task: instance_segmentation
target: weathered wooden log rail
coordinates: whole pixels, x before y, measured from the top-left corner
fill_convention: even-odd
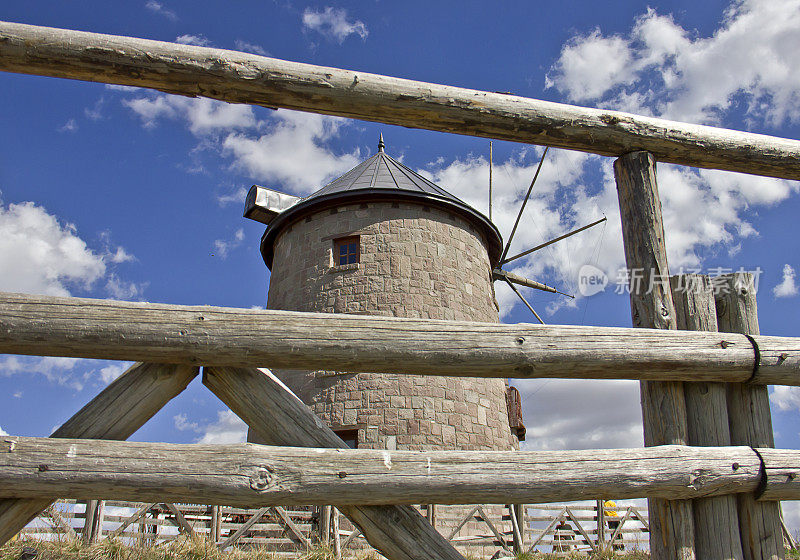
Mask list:
[[[800,338],[752,336],[730,333],[601,327],[479,323],[195,306],[188,306],[0,293],[0,353],[147,361],[199,365],[247,366],[314,370],[328,369],[335,363],[337,371],[513,378],[577,378],[747,382],[763,384],[800,385]]]
[[[800,180],[800,141],[677,122],[615,111],[586,108],[515,96],[414,81],[361,72],[297,63],[227,50],[5,22],[0,22],[0,70],[5,71],[151,88],[183,96],[201,96],[224,101],[313,112],[418,128],[578,150],[614,157],[641,149],[652,153],[658,161]]]
[[[569,451],[436,451],[428,452],[278,447],[250,444],[212,445],[124,442],[103,440],[5,437],[0,446],[0,498],[38,498],[46,500],[61,496],[123,500],[167,501],[248,506],[302,505],[315,504],[366,505],[436,503],[444,504],[505,503],[510,496],[529,504],[591,498],[653,498],[686,499],[746,492],[759,494],[762,500],[800,499],[800,451],[738,447],[657,446],[640,449],[612,449]]]

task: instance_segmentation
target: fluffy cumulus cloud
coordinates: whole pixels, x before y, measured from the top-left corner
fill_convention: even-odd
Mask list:
[[[125,99],[121,102],[136,114],[142,121],[145,127],[153,129],[161,119],[179,120],[188,124],[191,132],[196,135],[200,135],[222,131],[253,127],[256,123],[255,117],[251,107],[247,105],[231,104],[204,98],[196,99],[171,95],[155,94],[131,99]]]
[[[338,135],[340,128],[347,125],[347,120],[308,113],[280,110],[264,125],[265,131],[256,133],[234,133],[226,137],[222,144],[224,153],[231,157],[235,168],[258,180],[279,184],[296,194],[306,195],[359,163],[360,152],[338,154],[328,148],[328,142]]]
[[[303,13],[302,18],[303,28],[317,32],[329,38],[341,43],[350,35],[357,35],[363,40],[367,39],[368,33],[366,25],[360,20],[351,21],[348,17],[347,10],[331,7],[327,7],[322,10],[315,10],[310,8],[306,8]]]
[[[37,374],[53,384],[71,389],[77,392],[81,391],[87,386],[102,386],[106,385],[121,375],[132,364],[128,362],[115,362],[104,360],[52,357],[8,356],[0,356],[0,376],[8,376]]]
[[[0,436],[5,436],[9,435],[6,431],[1,428],[3,427],[0,427]]]
[[[170,120],[186,126],[199,140],[198,148],[216,150],[230,160],[231,168],[244,174],[256,181],[275,184],[296,194],[305,195],[356,165],[360,157],[358,150],[351,153],[336,153],[328,146],[348,123],[347,119],[285,110],[274,111],[263,119],[258,119],[250,106],[230,104],[202,98],[194,99],[164,94],[145,94],[123,99],[122,103],[136,114],[146,128],[153,128],[163,121]]]
[[[768,126],[796,120],[800,77],[788,70],[800,64],[800,26],[800,0],[785,0],[778,2],[743,1],[735,3],[711,37],[701,37],[679,26],[672,17],[649,10],[637,18],[629,35],[606,35],[598,28],[567,41],[547,77],[547,86],[558,89],[567,100],[696,122],[719,123],[744,105],[748,120]],[[615,281],[624,263],[615,184],[610,160],[551,149],[509,253],[513,254],[607,215],[607,224],[509,264],[511,270],[533,278],[544,277],[574,293],[581,264],[595,264]],[[672,271],[715,265],[704,260],[719,250],[737,251],[742,239],[758,233],[748,219],[748,211],[756,207],[774,205],[799,192],[796,182],[661,164],[658,170],[668,253]],[[514,157],[495,166],[493,219],[507,239],[535,166],[537,154],[522,150]],[[476,207],[485,210],[488,163],[484,157],[469,155],[452,161],[432,163],[424,172]],[[519,301],[508,288],[498,283],[498,295],[504,315]],[[775,294],[790,294],[794,285],[793,275],[787,273]],[[550,311],[575,302],[553,300]],[[760,36],[756,47],[750,39]]]
[[[113,246],[109,232],[100,233],[100,251],[92,250],[79,235],[75,226],[61,221],[42,207],[30,202],[4,205],[0,199],[0,269],[3,273],[0,277],[0,291],[30,293],[59,296],[69,296],[72,289],[90,290],[101,279],[106,279],[105,288],[106,293],[119,299],[133,299],[141,295],[144,285],[123,281],[113,269],[116,265],[136,260],[123,247]]]
[[[795,296],[798,294],[798,288],[795,280],[796,274],[794,268],[788,264],[785,264],[782,273],[782,281],[772,289],[775,297],[779,298],[783,298]]]
[[[800,387],[788,386],[775,386],[770,395],[770,400],[780,411],[792,411],[790,410],[800,411]]]
[[[237,443],[246,441],[247,425],[237,416],[229,410],[218,411],[216,421],[196,430],[202,432],[202,435],[197,439],[197,443],[213,444]]]
[[[557,88],[571,101],[600,103],[610,107],[644,111],[669,118],[694,122],[719,123],[733,107],[744,108],[752,118],[777,126],[787,120],[796,121],[800,118],[800,77],[794,70],[800,63],[800,0],[741,0],[732,4],[718,29],[710,37],[702,37],[682,27],[669,15],[659,14],[652,9],[640,16],[627,36],[605,35],[597,29],[585,35],[576,36],[564,46],[547,79],[547,85]]]
[[[69,286],[78,286],[87,289],[106,274],[106,265],[103,256],[92,251],[78,235],[74,225],[60,222],[56,217],[31,201],[4,206],[0,200],[0,270],[4,271],[0,278],[0,291],[19,292],[61,296],[69,295]]]
[[[599,264],[611,276],[624,264],[615,188],[600,158],[577,152],[549,150],[515,235],[509,257],[580,226],[594,222],[606,215],[608,221],[589,231],[512,262],[505,268],[527,277],[558,284],[564,291],[575,292],[578,271],[583,264]],[[523,150],[509,160],[494,164],[492,219],[504,237],[508,238],[530,183],[536,171],[541,150]],[[482,156],[468,156],[451,162],[438,161],[419,171],[478,209],[486,212],[488,204],[486,189],[489,162]],[[506,316],[519,301],[510,289],[502,283],[495,284],[502,315]],[[589,181],[590,173],[605,172],[606,181]],[[551,311],[560,305],[573,303],[554,297]]]

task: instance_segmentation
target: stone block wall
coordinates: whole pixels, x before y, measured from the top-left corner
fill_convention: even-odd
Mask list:
[[[490,265],[482,234],[465,219],[438,206],[402,201],[347,204],[302,217],[284,229],[276,239],[267,308],[272,309],[378,315],[418,318],[498,322],[498,315],[493,293]],[[284,381],[335,430],[358,429],[358,447],[369,448],[422,450],[433,449],[510,449],[519,445],[509,429],[505,380],[375,374],[340,374],[333,371],[277,371]],[[357,235],[360,240],[360,263],[336,267],[333,252],[335,238]]]

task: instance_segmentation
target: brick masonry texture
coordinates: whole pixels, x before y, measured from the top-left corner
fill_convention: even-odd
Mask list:
[[[267,308],[273,309],[492,322],[498,321],[487,252],[481,234],[468,221],[442,208],[414,203],[388,201],[328,208],[299,219],[284,229],[276,239]],[[505,397],[505,380],[372,374],[338,374],[333,371],[275,371],[333,429],[358,429],[358,446],[364,448],[422,450],[443,449],[487,450],[517,448],[518,444],[509,427]],[[352,265],[334,266],[333,239],[352,235],[360,236],[360,263]]]

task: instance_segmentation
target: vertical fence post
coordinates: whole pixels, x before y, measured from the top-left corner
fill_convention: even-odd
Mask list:
[[[319,525],[318,523],[319,538],[320,542],[327,546],[330,544],[330,532],[331,510],[331,505],[324,505],[319,508]]]
[[[211,508],[211,516],[209,532],[209,537],[213,543],[217,543],[220,539],[220,506],[214,504]]]
[[[601,554],[605,549],[605,519],[604,500],[596,500],[595,506],[596,510],[596,516],[595,516],[597,527],[596,533],[597,539],[597,549]]]
[[[96,500],[88,500],[86,503],[84,517],[84,525],[82,533],[82,542],[85,544],[93,544],[98,540],[102,532],[103,518],[103,502]]]
[[[754,447],[774,447],[774,442],[767,386],[743,384],[727,384],[727,401],[731,441],[731,445],[744,445]],[[777,560],[785,557],[780,521],[780,502],[756,502],[752,495],[738,494],[737,499],[742,547],[745,560]],[[756,289],[753,275],[749,273],[735,273],[715,278],[717,319],[720,332],[737,332],[749,335],[759,335],[757,312]]]
[[[331,523],[333,532],[334,554],[336,560],[340,560],[342,557],[341,541],[339,529],[340,522],[339,515],[339,511],[337,507],[333,507],[332,512],[332,523]]]
[[[629,272],[630,295],[633,326],[643,328],[676,329],[675,312],[669,285],[669,276],[660,201],[657,188],[655,159],[650,153],[639,151],[623,155],[614,162],[626,261]],[[645,446],[671,444],[687,445],[688,441],[687,424],[683,383],[642,381],[640,384]],[[654,558],[694,560],[694,533],[691,502],[687,500],[671,501],[651,498],[648,502],[651,533],[650,538],[651,553]]]
[[[524,551],[522,532],[520,528],[517,512],[517,505],[513,504],[508,504],[507,507],[512,529],[512,541],[514,553],[518,555]]]
[[[695,543],[697,557],[704,560],[743,560],[740,538],[735,495],[726,495],[693,500]],[[726,400],[726,386],[721,383],[694,382],[685,384],[685,390],[689,444],[697,446],[731,446],[731,441]],[[709,276],[696,274],[674,275],[670,280],[678,330],[718,331],[713,285]]]

